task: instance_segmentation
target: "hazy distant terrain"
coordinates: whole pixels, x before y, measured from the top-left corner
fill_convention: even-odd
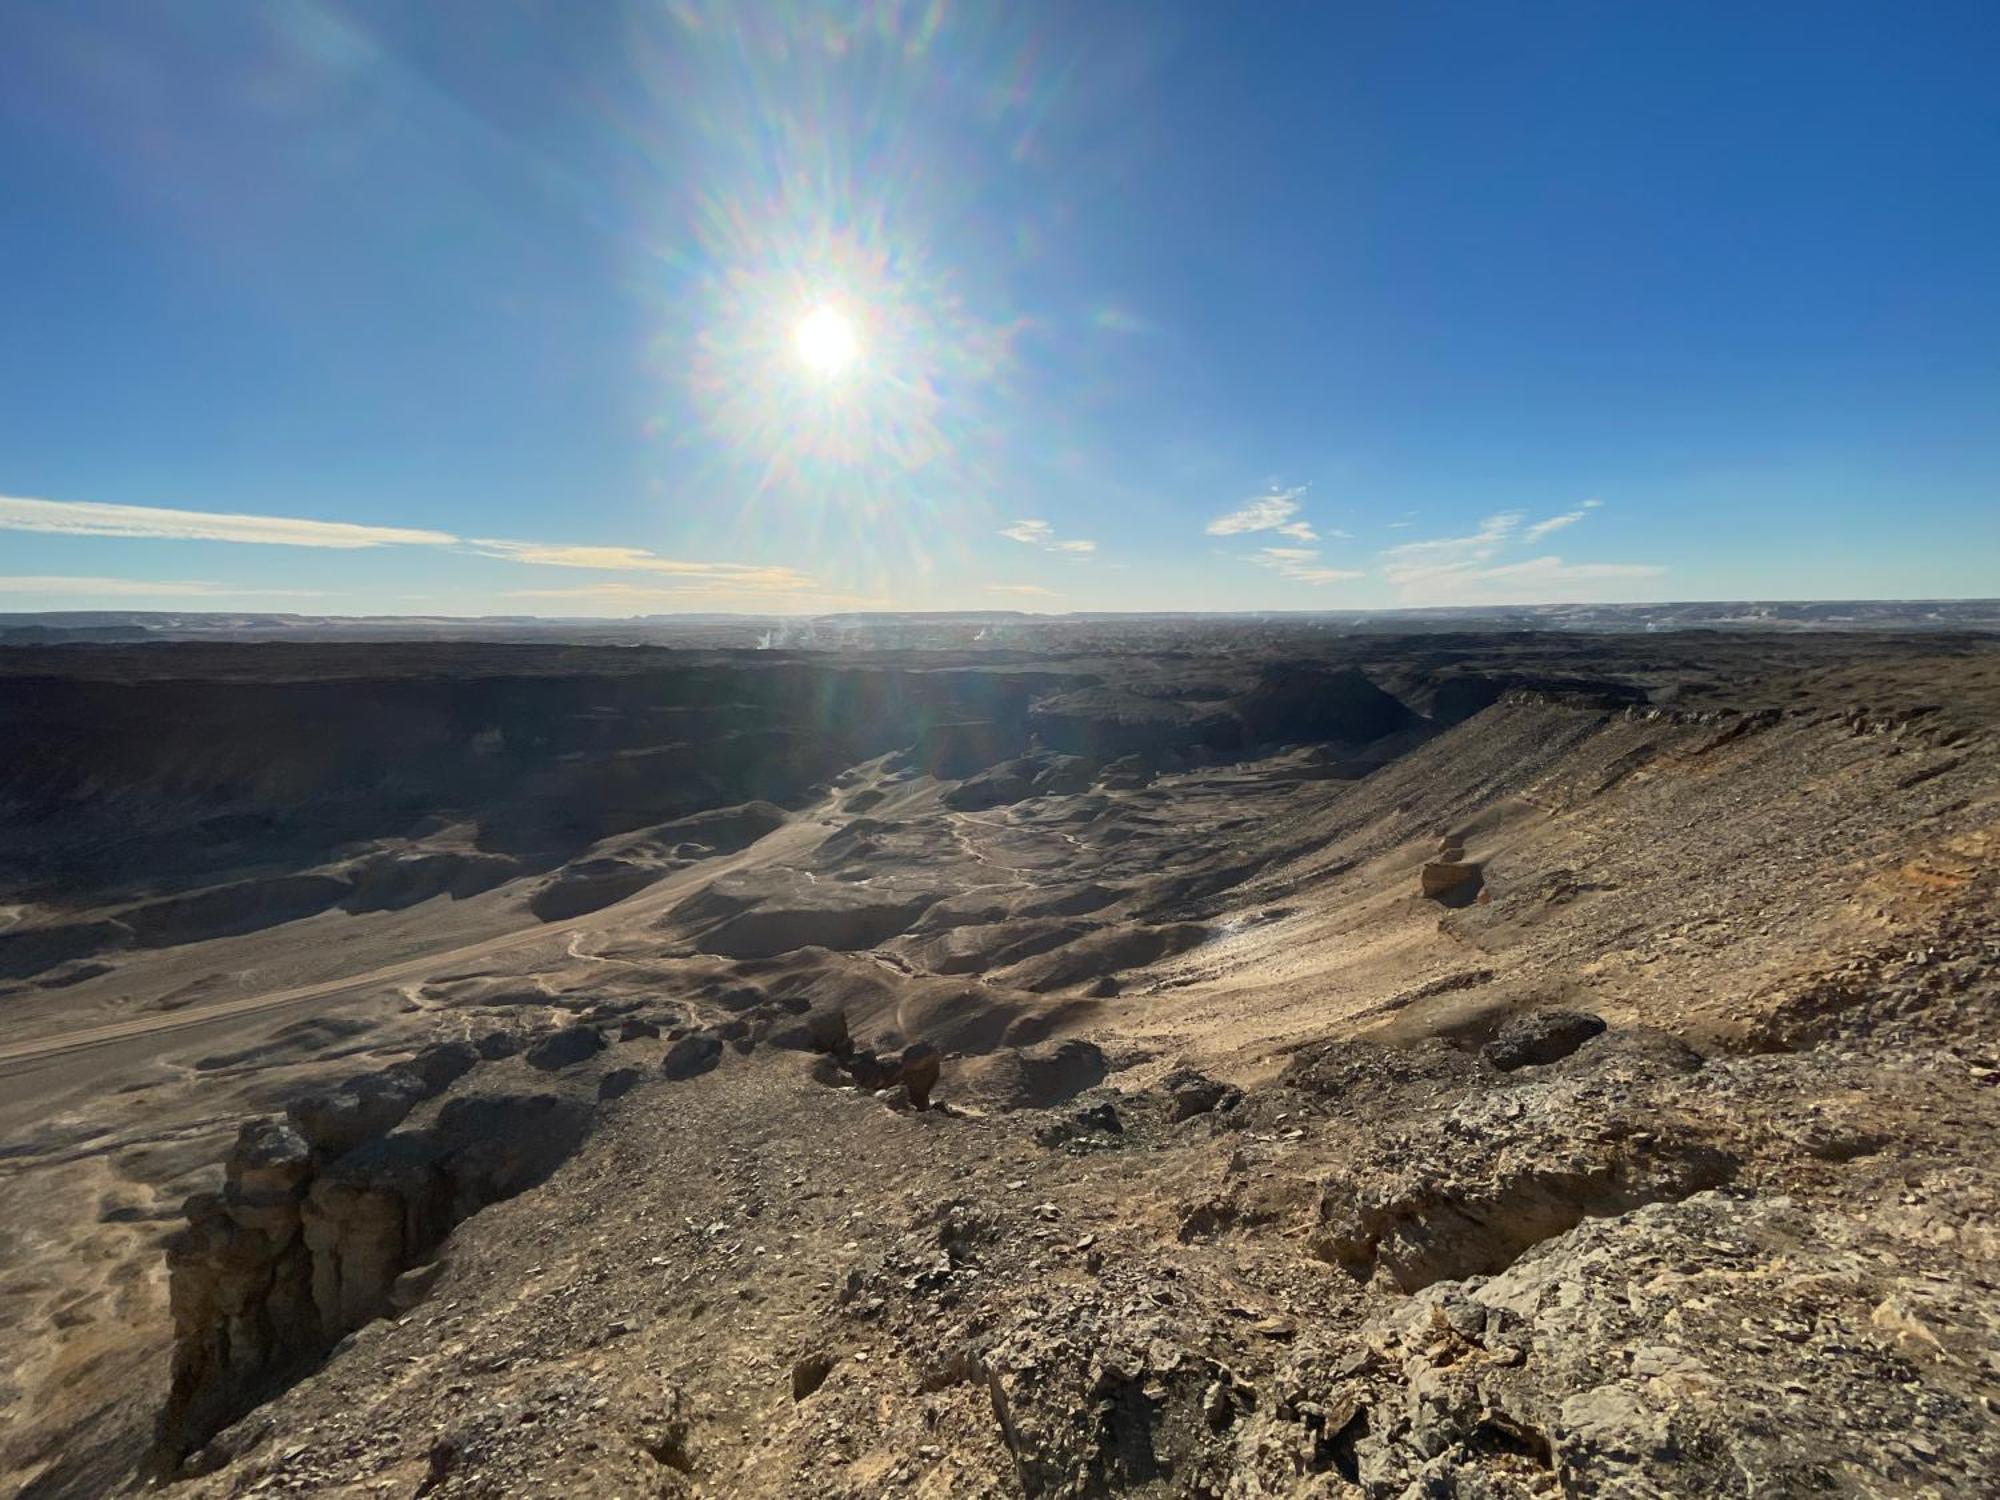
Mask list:
[[[348,617],[275,614],[120,612],[0,613],[0,644],[139,641],[160,639],[315,640],[364,639],[516,640],[719,647],[780,645],[799,649],[942,648],[999,644],[1042,650],[1197,641],[1252,645],[1344,634],[1514,630],[1611,632],[1710,629],[1800,632],[1874,630],[2000,630],[2000,599],[1907,601],[1793,601],[1514,606],[1247,614],[1039,614],[1010,611],[915,614],[884,612],[815,616],[667,615],[618,619],[560,619],[536,617]]]

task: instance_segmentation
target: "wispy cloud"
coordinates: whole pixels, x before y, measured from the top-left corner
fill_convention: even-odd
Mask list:
[[[1485,563],[1519,530],[1522,514],[1512,510],[1487,517],[1472,534],[1398,544],[1381,553],[1384,575],[1397,586],[1419,583],[1431,576]]]
[[[0,577],[0,594],[57,597],[121,598],[320,597],[318,590],[262,589],[208,581],[176,580],[152,580],[102,576],[17,575]]]
[[[1210,521],[1204,529],[1208,535],[1225,537],[1269,532],[1300,544],[1317,544],[1322,538],[1322,531],[1298,515],[1300,498],[1307,492],[1303,485],[1251,498],[1234,510]],[[1322,566],[1317,545],[1294,546],[1265,546],[1246,556],[1248,560],[1294,582],[1324,584],[1365,576],[1359,571]],[[1324,536],[1347,537],[1344,531],[1328,530]]]
[[[1045,545],[1053,538],[1053,529],[1049,521],[1038,519],[1021,519],[1002,529],[999,535],[1028,545]]]
[[[456,536],[439,531],[230,513],[220,513],[92,502],[60,501],[0,496],[0,529],[75,536],[225,542],[319,548],[358,549],[395,545],[443,545],[457,542]]]
[[[1316,585],[1365,577],[1364,571],[1321,566],[1319,560],[1321,555],[1318,549],[1301,547],[1264,547],[1253,554],[1250,560],[1291,580]]]
[[[1092,539],[1057,539],[1052,524],[1043,519],[1027,518],[1018,520],[1001,529],[999,535],[1015,541],[1065,555],[1075,561],[1095,553],[1098,544]]]
[[[1014,585],[989,585],[986,591],[991,594],[1031,597],[1060,597],[1058,591],[1041,585],[1024,584]]]
[[[1637,563],[1569,563],[1554,554],[1512,562],[1496,561],[1507,547],[1529,543],[1574,523],[1601,503],[1589,500],[1577,509],[1523,528],[1520,511],[1501,512],[1487,518],[1471,534],[1401,544],[1380,553],[1383,574],[1408,603],[1591,602],[1630,593],[1634,586],[1665,575],[1664,567]]]
[[[712,588],[723,587],[740,590],[789,591],[809,590],[815,585],[812,576],[786,566],[688,561],[662,557],[645,549],[615,546],[555,544],[497,539],[474,539],[468,544],[480,556],[534,565],[598,571],[635,572],[673,576]]]
[[[1305,492],[1304,485],[1247,500],[1236,509],[1209,521],[1205,529],[1208,535],[1227,536],[1279,529],[1292,522],[1299,509],[1299,499]],[[1317,539],[1307,535],[1300,540]]]
[[[1579,507],[1571,511],[1553,516],[1529,526],[1522,532],[1522,540],[1529,545],[1545,536],[1581,521],[1593,509],[1599,508],[1602,502],[1594,499],[1584,501]]]

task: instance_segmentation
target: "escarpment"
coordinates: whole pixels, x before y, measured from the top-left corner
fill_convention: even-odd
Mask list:
[[[586,652],[522,647],[412,648],[408,666],[372,647],[270,648],[276,680],[259,677],[222,647],[159,645],[137,663],[119,650],[79,647],[0,658],[9,713],[0,724],[0,893],[24,903],[0,938],[0,981],[67,976],[127,952],[206,942],[329,914],[390,914],[440,898],[461,903],[522,878],[538,881],[525,903],[543,921],[567,920],[623,899],[692,863],[741,849],[852,767],[891,754],[906,772],[959,780],[949,804],[966,812],[1009,805],[1034,795],[1139,787],[1161,771],[1244,756],[1272,744],[1327,744],[1386,757],[1437,727],[1350,666],[1205,664],[1156,682],[1117,683],[1118,664],[1092,661],[989,666],[891,653],[858,661],[783,653]]]

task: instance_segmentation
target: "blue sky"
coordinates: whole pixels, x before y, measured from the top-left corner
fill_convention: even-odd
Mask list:
[[[1515,601],[1995,595],[2000,585],[2000,9],[1990,4],[1078,4],[382,3],[69,0],[0,11],[0,609],[151,608],[577,615],[861,608],[1313,609]]]

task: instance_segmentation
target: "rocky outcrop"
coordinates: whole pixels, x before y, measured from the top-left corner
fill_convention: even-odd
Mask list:
[[[1241,1090],[1213,1078],[1193,1068],[1183,1067],[1170,1072],[1157,1087],[1167,1100],[1166,1116],[1169,1122],[1174,1123],[1231,1106],[1243,1097]]]
[[[1404,1292],[1416,1291],[1436,1281],[1503,1271],[1523,1252],[1592,1218],[1624,1213],[1650,1202],[1675,1201],[1730,1181],[1739,1164],[1671,1106],[1673,1085],[1701,1060],[1672,1039],[1634,1034],[1586,1066],[1531,1085],[1493,1089],[1474,1087],[1440,1115],[1380,1135],[1368,1161],[1354,1163],[1321,1181],[1312,1253],[1363,1276],[1380,1272]]]
[[[1914,1378],[1920,1368],[1951,1368],[1940,1333],[1965,1349],[2000,1347],[2000,1329],[1976,1288],[1943,1276],[1918,1282],[1897,1270],[1894,1256],[1861,1256],[1851,1224],[1814,1215],[1782,1196],[1762,1201],[1706,1192],[1584,1225],[1532,1252],[1498,1277],[1440,1282],[1375,1320],[1354,1355],[1326,1358],[1302,1349],[1280,1383],[1309,1392],[1330,1439],[1324,1466],[1338,1467],[1368,1500],[1415,1495],[1479,1495],[1511,1500],[1552,1493],[1581,1497],[1978,1492],[2000,1458],[1989,1414]],[[1244,1442],[1268,1441],[1268,1426],[1248,1424]]]
[[[170,1393],[157,1422],[156,1468],[171,1475],[206,1438],[311,1364],[344,1335],[394,1308],[400,1274],[429,1255],[459,1220],[544,1178],[581,1138],[590,1107],[587,1097],[536,1090],[489,1089],[445,1100],[422,1128],[397,1129],[417,1105],[436,1096],[467,1071],[477,1053],[465,1044],[446,1044],[394,1068],[356,1078],[337,1091],[297,1101],[284,1118],[246,1123],[226,1161],[223,1192],[198,1194],[185,1204],[186,1225],[168,1241],[169,1298],[175,1337]]]
[[[1425,862],[1420,871],[1420,894],[1427,899],[1440,899],[1457,893],[1481,879],[1480,865],[1451,859],[1440,859]]]

